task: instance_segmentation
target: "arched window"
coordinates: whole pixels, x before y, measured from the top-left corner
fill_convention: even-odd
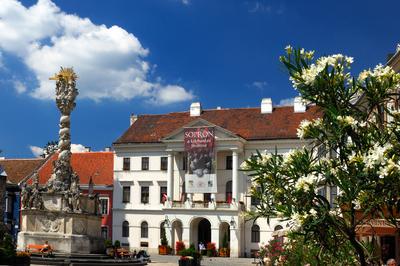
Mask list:
[[[260,241],[260,227],[257,225],[253,225],[251,229],[251,242],[255,243],[259,243]]]
[[[141,223],[141,238],[148,238],[148,223],[144,221],[144,222]]]
[[[128,221],[124,221],[122,224],[122,237],[129,237],[129,223]]]
[[[276,225],[278,226],[275,226],[274,231],[282,230],[284,228],[280,225]]]
[[[226,184],[226,201],[227,203],[231,203],[232,201],[232,181],[228,181]]]

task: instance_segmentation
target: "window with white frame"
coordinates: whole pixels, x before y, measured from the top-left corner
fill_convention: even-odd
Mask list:
[[[141,238],[148,238],[148,223],[145,221],[141,223]]]
[[[149,202],[149,186],[142,186],[141,189],[141,203],[146,204],[150,203]]]
[[[129,203],[130,201],[130,186],[123,186],[122,201],[124,203]]]
[[[108,209],[109,198],[107,197],[101,197],[99,198],[100,202],[100,211],[102,215],[107,215],[108,213],[108,211],[109,207]]]

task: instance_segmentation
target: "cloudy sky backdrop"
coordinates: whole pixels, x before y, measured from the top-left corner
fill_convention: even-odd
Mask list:
[[[47,78],[58,72],[60,66],[73,67],[79,76],[77,84],[79,91],[77,107],[72,116],[72,140],[78,147],[89,146],[94,150],[101,150],[108,146],[129,127],[129,114],[161,113],[188,110],[191,101],[200,101],[204,108],[258,107],[263,97],[272,97],[275,104],[288,105],[296,95],[278,58],[287,44],[308,49],[315,49],[317,55],[343,53],[355,57],[354,72],[385,62],[387,54],[393,52],[400,39],[397,14],[400,9],[399,1],[294,1],[251,0],[245,1],[177,0],[98,1],[94,0],[44,0],[34,1],[0,0],[0,142],[1,156],[12,157],[31,157],[41,152],[39,148],[51,140],[57,140],[59,114],[53,101],[55,84]]]

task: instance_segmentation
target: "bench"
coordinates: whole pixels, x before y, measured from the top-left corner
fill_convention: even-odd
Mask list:
[[[28,244],[26,248],[26,251],[30,253],[35,252],[35,253],[39,253],[43,255],[45,254],[47,255],[51,255],[52,253],[52,249],[50,245],[31,244],[30,244]],[[47,247],[47,248],[45,251],[44,249]]]

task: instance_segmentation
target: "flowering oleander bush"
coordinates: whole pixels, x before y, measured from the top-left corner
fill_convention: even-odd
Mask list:
[[[320,115],[318,119],[301,121],[296,134],[308,144],[304,147],[282,155],[275,151],[257,152],[242,164],[241,168],[252,177],[253,184],[251,195],[261,202],[250,215],[254,217],[278,217],[289,222],[291,230],[303,236],[305,245],[318,243],[320,247],[317,258],[323,260],[328,254],[334,257],[344,252],[340,247],[350,247],[361,265],[366,265],[371,256],[367,251],[366,244],[356,238],[357,229],[369,219],[374,217],[383,218],[394,225],[400,209],[400,144],[400,121],[399,102],[400,74],[395,73],[389,66],[378,65],[375,69],[363,71],[357,78],[351,75],[350,70],[353,58],[338,54],[314,59],[314,52],[287,46],[285,54],[280,59],[287,69],[293,85],[307,103],[318,106]],[[327,193],[319,193],[318,189],[325,187],[338,192],[334,199]]]
[[[276,238],[272,238],[266,245],[260,247],[260,249],[259,253],[261,258],[268,257],[269,261],[272,265],[278,264],[278,263],[284,256],[284,248],[283,243],[280,239]]]

